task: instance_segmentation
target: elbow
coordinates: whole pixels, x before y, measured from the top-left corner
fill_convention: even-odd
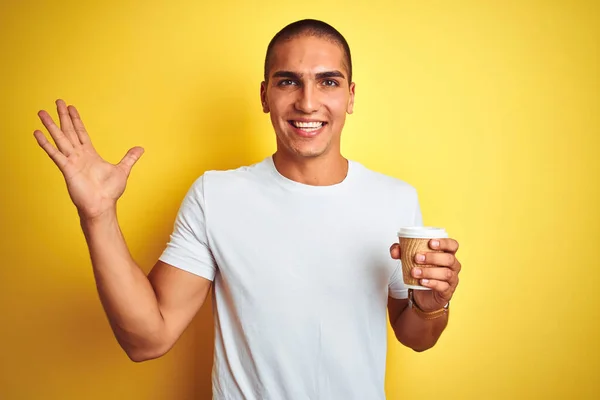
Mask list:
[[[414,338],[403,338],[396,335],[397,340],[403,345],[411,349],[415,352],[420,353],[424,352],[432,348],[437,342],[437,340],[430,342],[423,340],[423,338],[416,339]]]
[[[414,351],[420,353],[424,352],[434,347],[437,342],[437,340],[427,343],[420,343],[417,345],[408,346]]]
[[[148,361],[159,358],[164,354],[157,353],[145,352],[137,350],[135,351],[126,351],[127,357],[132,361],[136,363],[141,363],[147,361]]]
[[[141,352],[125,351],[125,352],[128,357],[132,362],[139,363],[153,359],[155,359],[142,354]]]
[[[433,347],[434,346],[429,346],[427,347],[412,347],[412,350],[415,352],[420,353],[424,352],[429,349]]]
[[[166,343],[159,344],[140,346],[131,346],[133,345],[125,346],[122,343],[122,347],[125,352],[130,360],[136,363],[139,363],[156,359],[161,357],[165,355],[170,349],[173,345]]]
[[[161,357],[167,353],[168,349],[164,350],[160,349],[143,349],[137,348],[135,349],[124,349],[127,355],[130,360],[136,363],[139,363],[156,359]]]

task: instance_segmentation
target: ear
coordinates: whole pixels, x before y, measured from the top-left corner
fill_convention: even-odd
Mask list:
[[[347,113],[352,115],[353,111],[355,94],[355,84],[356,83],[352,82],[349,87],[350,95],[348,102],[347,109]]]
[[[268,83],[264,81],[262,83],[261,81],[260,93],[262,108],[264,113],[269,113],[270,111],[268,104],[267,93],[267,87]]]

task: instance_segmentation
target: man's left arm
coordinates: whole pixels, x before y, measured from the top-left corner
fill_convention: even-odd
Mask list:
[[[404,345],[416,351],[423,351],[433,347],[441,335],[448,323],[449,311],[448,305],[458,285],[458,275],[462,267],[456,256],[458,242],[452,239],[434,239],[429,241],[429,247],[440,252],[430,252],[420,253],[415,256],[415,263],[428,266],[423,268],[415,268],[412,272],[414,277],[419,279],[421,285],[429,288],[432,290],[412,290],[412,305],[409,305],[409,300],[388,298],[388,307],[390,322],[397,338]],[[399,244],[395,244],[389,249],[393,259],[401,259],[401,249]]]

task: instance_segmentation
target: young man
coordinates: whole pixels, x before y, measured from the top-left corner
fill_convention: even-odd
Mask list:
[[[215,399],[383,399],[386,346],[386,308],[398,341],[419,352],[433,347],[448,322],[447,306],[457,286],[460,264],[455,256],[459,244],[450,238],[429,242],[432,249],[444,251],[421,254],[416,262],[436,265],[419,271],[422,284],[433,290],[414,292],[414,304],[409,307],[399,265],[400,249],[394,242],[398,227],[422,224],[416,191],[404,182],[371,171],[340,155],[340,137],[347,113],[352,113],[355,91],[350,53],[346,40],[332,27],[320,21],[302,20],[285,27],[270,43],[265,62],[265,79],[261,86],[263,112],[269,113],[276,134],[277,152],[258,164],[229,171],[208,171],[194,183],[181,205],[168,246],[147,278],[130,255],[117,222],[116,201],[123,193],[130,170],[144,150],[133,147],[118,165],[107,164],[95,151],[76,109],[57,100],[60,129],[44,110],[38,114],[57,145],[57,150],[39,130],[34,133],[37,141],[62,171],[71,197],[78,210],[90,252],[99,294],[117,340],[132,360],[141,361],[160,357],[171,348],[203,303],[214,282],[215,354],[213,370],[213,395]]]

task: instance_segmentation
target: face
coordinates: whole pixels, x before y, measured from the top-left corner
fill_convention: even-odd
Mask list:
[[[264,112],[269,113],[277,138],[277,152],[293,158],[310,158],[340,154],[340,138],[347,114],[351,114],[353,110],[354,94],[354,83],[348,82],[348,72],[344,64],[344,54],[341,46],[327,39],[307,36],[301,36],[276,45],[273,50],[268,82],[261,83],[261,98]]]

